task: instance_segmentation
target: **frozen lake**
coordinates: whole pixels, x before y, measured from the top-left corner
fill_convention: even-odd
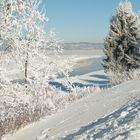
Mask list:
[[[101,50],[97,50],[93,48],[89,48],[91,49],[85,49],[77,50],[72,49],[72,50],[69,49],[64,51],[63,57],[73,57],[75,61],[75,66],[74,64],[73,70],[70,74],[70,78],[72,78],[74,79],[72,83],[73,83],[74,86],[82,88],[85,87],[89,87],[93,86],[103,88],[107,88],[111,86],[109,81],[108,79],[108,75],[104,73],[103,67],[101,64],[104,57],[103,51]],[[58,82],[52,82],[51,84],[57,87],[57,88],[61,88],[62,90],[66,90],[66,87],[65,87],[61,84]]]
[[[84,60],[79,60],[74,68],[74,69],[70,76],[75,76],[82,75],[96,71],[102,70],[103,68],[101,64],[103,57],[104,56],[97,56],[99,57],[88,58],[82,59]]]

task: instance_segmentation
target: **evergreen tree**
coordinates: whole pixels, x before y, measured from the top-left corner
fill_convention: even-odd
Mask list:
[[[109,71],[117,72],[124,71],[130,71],[128,70],[139,68],[140,64],[140,44],[139,46],[140,40],[140,26],[138,14],[134,13],[132,10],[132,6],[130,2],[129,1],[125,1],[125,2],[120,3],[117,9],[117,13],[114,15],[112,17],[110,21],[110,28],[109,35],[106,37],[105,42],[104,52],[106,56],[106,57],[103,61],[103,65],[106,72]]]

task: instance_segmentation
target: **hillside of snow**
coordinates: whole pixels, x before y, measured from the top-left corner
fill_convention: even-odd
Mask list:
[[[128,140],[139,140],[140,138],[140,84],[140,80],[136,80],[130,81],[109,89],[99,92],[101,93],[96,93],[89,95],[89,96],[69,105],[64,109],[55,114],[42,119],[38,122],[28,126],[25,128],[20,130],[16,133],[8,136],[3,139],[6,140],[98,140]]]

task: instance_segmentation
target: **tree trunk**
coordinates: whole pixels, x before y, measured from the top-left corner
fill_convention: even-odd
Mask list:
[[[27,89],[27,84],[28,72],[28,51],[26,55],[25,68],[25,75],[24,73],[25,77],[25,86]]]

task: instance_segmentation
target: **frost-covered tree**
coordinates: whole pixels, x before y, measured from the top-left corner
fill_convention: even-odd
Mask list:
[[[40,90],[44,90],[47,85],[49,80],[56,78],[58,74],[62,74],[67,75],[71,69],[71,66],[58,55],[62,52],[61,44],[61,40],[57,39],[54,31],[51,31],[47,34],[45,31],[45,26],[47,19],[44,10],[39,11],[39,8],[41,1],[37,0],[3,0],[0,4],[0,19],[1,17],[0,24],[0,47],[3,48],[1,62],[1,73],[7,75],[7,68],[8,64],[13,65],[16,71],[21,74],[20,79],[24,79],[23,84],[30,86],[39,92],[44,93]]]
[[[54,111],[64,104],[68,99],[66,94],[57,91],[53,88],[49,86],[49,80],[55,80],[61,75],[66,76],[66,80],[68,79],[69,73],[72,69],[72,66],[68,58],[61,58],[60,52],[61,54],[63,50],[61,46],[61,40],[56,37],[56,34],[53,30],[48,33],[45,32],[45,26],[47,19],[43,9],[42,11],[38,10],[41,9],[40,0],[0,0],[0,98],[0,121],[2,133],[0,133],[0,137],[8,132],[12,132],[17,129],[24,126],[29,123],[37,120],[41,117]]]
[[[111,19],[110,25],[110,29],[109,34],[106,38],[105,41],[104,54],[105,52],[106,57],[103,61],[103,64],[105,71],[111,71],[115,72],[130,71],[128,70],[139,68],[140,64],[140,24],[138,14],[134,13],[132,10],[132,6],[130,2],[126,0],[127,1],[122,2],[118,5],[116,14],[113,15]]]
[[[12,12],[13,14],[13,9],[11,7],[11,3],[9,1],[3,0],[1,1],[0,2],[0,48],[6,51],[9,49],[14,46],[15,41],[14,40],[18,39],[18,32],[19,34],[18,28],[18,24],[16,24],[16,20],[15,20],[13,15]]]

